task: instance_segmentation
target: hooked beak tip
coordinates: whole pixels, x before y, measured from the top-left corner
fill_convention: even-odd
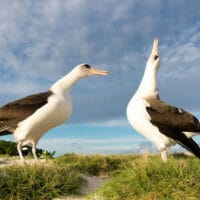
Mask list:
[[[158,38],[154,38],[153,46],[152,50],[152,54],[157,55],[157,57],[159,53],[158,48]]]
[[[91,73],[95,75],[102,75],[107,76],[105,75],[110,75],[109,71],[105,70],[101,70],[93,68],[91,68]]]

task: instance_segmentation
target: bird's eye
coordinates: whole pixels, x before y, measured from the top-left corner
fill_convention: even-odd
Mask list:
[[[90,65],[86,64],[84,65],[86,69],[87,68],[90,69],[92,67]]]
[[[154,56],[154,60],[155,60],[160,56],[156,55]]]

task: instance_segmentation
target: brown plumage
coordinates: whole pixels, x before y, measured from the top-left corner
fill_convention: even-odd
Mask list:
[[[47,100],[49,96],[53,94],[51,91],[47,91],[47,92],[40,93],[32,95],[26,97],[15,101],[11,103],[7,104],[0,108],[0,136],[11,134],[13,134],[13,132],[16,128],[18,123],[22,121],[31,115],[39,108],[48,102],[47,101]]]
[[[151,117],[151,122],[154,124],[156,124],[170,127],[177,130],[177,131],[192,132],[200,132],[200,124],[197,118],[189,113],[185,111],[182,109],[174,107],[155,98],[154,98],[146,100],[149,102],[150,106],[146,108]]]
[[[199,133],[200,131],[200,124],[197,118],[189,113],[183,110],[169,105],[161,101],[157,98],[152,98],[147,100],[149,102],[149,106],[147,107],[146,108],[151,118],[150,120],[152,124],[153,124],[158,127],[158,128],[160,132],[168,137],[172,138],[174,140],[179,144],[200,158],[200,149],[196,143],[192,138],[188,138],[184,133],[185,132],[195,132]]]

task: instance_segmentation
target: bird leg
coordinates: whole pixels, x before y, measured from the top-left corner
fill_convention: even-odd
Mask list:
[[[165,149],[161,150],[161,157],[163,162],[166,163],[167,161],[167,151],[168,150]]]
[[[36,153],[36,143],[34,141],[32,144],[32,151],[35,161],[38,162],[38,159]]]
[[[23,156],[22,151],[22,141],[18,141],[17,146],[18,153],[20,157],[21,161],[23,165],[26,165],[26,163]]]

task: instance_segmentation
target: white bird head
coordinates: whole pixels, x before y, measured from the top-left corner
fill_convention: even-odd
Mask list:
[[[57,91],[63,91],[67,90],[73,86],[79,79],[84,78],[89,76],[98,75],[109,75],[109,72],[105,70],[100,70],[90,66],[91,65],[85,64],[80,64],[75,67],[66,75],[60,79],[55,83],[52,85],[51,90],[55,92],[54,93]]]
[[[79,71],[80,76],[83,77],[91,76],[96,75],[109,75],[109,72],[105,70],[100,70],[93,67],[89,65],[84,63],[84,64],[77,65],[75,68],[75,70]]]
[[[159,68],[160,64],[159,52],[158,47],[158,38],[154,38],[154,41],[152,51],[147,62],[147,65],[149,65],[156,68],[157,69]]]

